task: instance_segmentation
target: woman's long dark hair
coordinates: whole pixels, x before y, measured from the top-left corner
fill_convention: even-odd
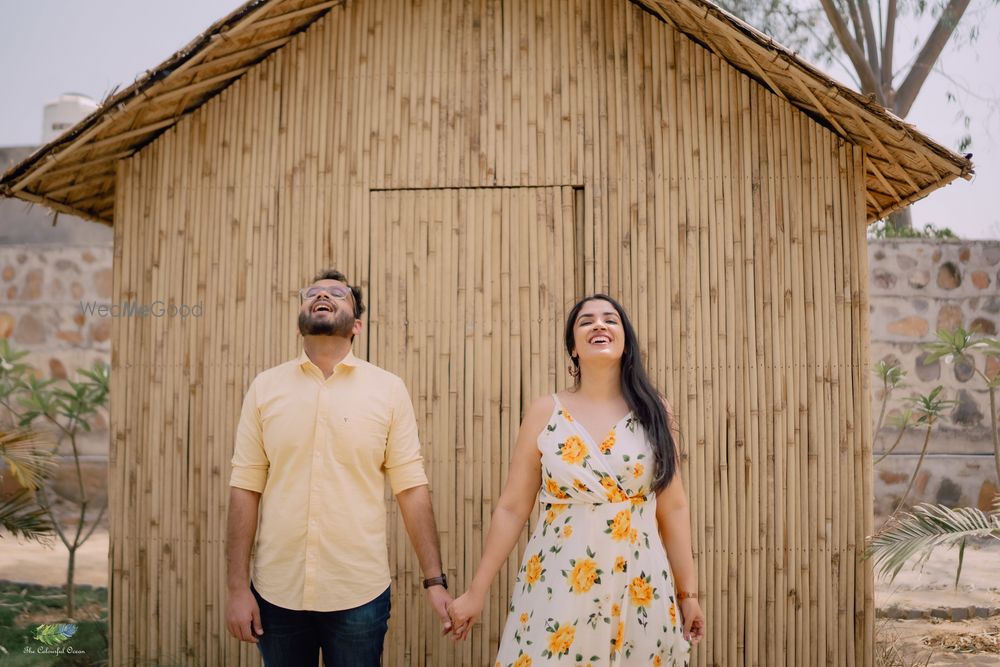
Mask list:
[[[578,387],[580,383],[579,359],[573,355],[575,348],[574,326],[582,307],[589,301],[602,300],[611,304],[619,315],[625,337],[623,354],[621,362],[621,385],[625,399],[633,414],[644,428],[653,451],[654,467],[652,490],[657,493],[668,485],[676,473],[677,451],[673,436],[669,429],[667,412],[661,396],[650,380],[642,364],[640,350],[635,330],[622,306],[609,295],[598,293],[586,297],[577,302],[569,312],[565,328],[565,345],[576,371],[574,375]]]

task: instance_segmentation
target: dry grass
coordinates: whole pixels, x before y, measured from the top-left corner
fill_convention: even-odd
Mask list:
[[[938,648],[961,653],[982,653],[1000,655],[1000,625],[996,625],[981,632],[967,633],[946,633],[925,637],[922,641],[923,645],[934,648]]]
[[[874,632],[874,667],[926,667],[933,656],[933,650],[927,651],[926,656],[922,653],[916,656],[909,655],[899,637],[894,630],[890,619],[883,618],[876,621]]]

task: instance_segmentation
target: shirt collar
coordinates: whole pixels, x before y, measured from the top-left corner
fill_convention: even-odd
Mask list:
[[[360,363],[360,361],[353,353],[350,349],[347,354],[337,365],[335,369],[341,366],[347,366],[352,368],[357,367]],[[310,366],[318,369],[308,356],[303,348],[297,359],[297,367],[304,368]]]

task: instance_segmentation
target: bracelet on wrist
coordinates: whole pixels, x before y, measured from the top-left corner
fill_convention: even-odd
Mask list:
[[[683,591],[677,591],[676,598],[678,602],[682,601],[686,599],[697,599],[698,597],[696,593],[692,593]]]

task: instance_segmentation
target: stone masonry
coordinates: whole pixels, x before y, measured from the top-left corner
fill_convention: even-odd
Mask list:
[[[872,366],[880,360],[901,364],[907,375],[892,395],[887,406],[886,423],[907,406],[906,397],[929,393],[938,385],[944,387],[939,397],[956,402],[934,426],[925,459],[906,504],[925,502],[977,506],[987,510],[997,485],[989,423],[999,415],[990,415],[989,396],[984,381],[972,365],[943,359],[928,363],[922,344],[936,340],[935,331],[961,326],[996,338],[1000,321],[1000,241],[930,241],[922,239],[871,240],[869,244],[871,355]],[[890,512],[906,488],[924,442],[927,427],[909,428],[896,450],[874,468],[876,515]],[[896,441],[899,431],[887,424],[875,441],[876,458]],[[974,359],[977,369],[991,377],[1000,371],[998,360],[977,354]],[[873,375],[872,416],[877,419],[882,402],[881,381]]]
[[[112,249],[109,245],[93,246],[20,244],[16,245],[0,245],[0,337],[7,338],[13,348],[30,353],[24,360],[39,378],[76,379],[78,368],[90,369],[95,362],[110,363],[111,318],[83,312],[82,303],[110,303],[112,292]],[[93,424],[93,431],[78,437],[87,487],[100,498],[106,493],[108,447],[109,441],[107,410],[99,412]],[[56,476],[55,489],[62,497],[75,497],[77,485],[69,447],[65,445],[61,453],[65,457]]]

